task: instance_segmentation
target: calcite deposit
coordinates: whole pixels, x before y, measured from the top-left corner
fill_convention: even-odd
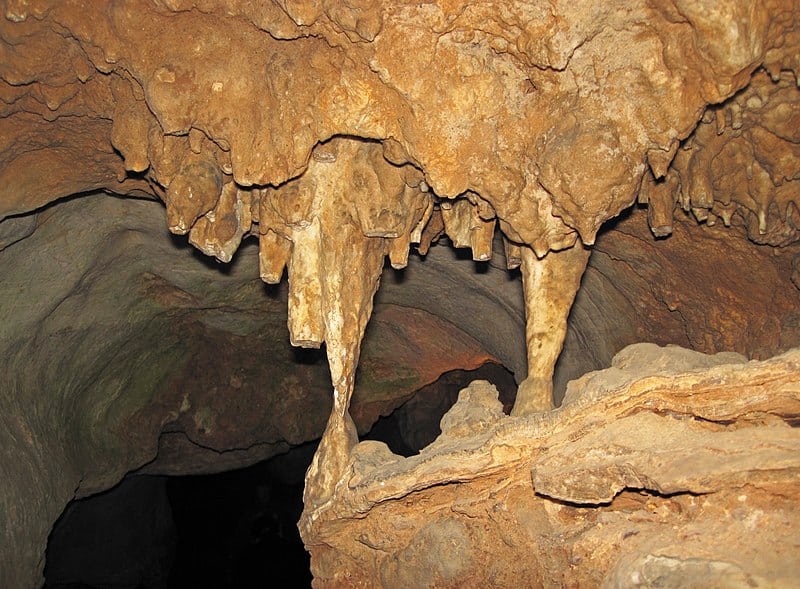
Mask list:
[[[798,162],[800,158],[800,138],[796,130],[799,118],[796,79],[786,71],[764,69],[756,74],[747,88],[722,105],[709,107],[691,137],[676,153],[670,168],[646,175],[639,196],[639,202],[648,204],[650,225],[655,236],[665,236],[671,232],[673,211],[677,205],[708,225],[739,223],[746,227],[749,239],[756,243],[780,246],[795,242],[800,221],[797,198]]]
[[[504,415],[494,387],[486,381],[472,382],[442,421],[442,435],[415,457],[397,457],[381,442],[363,442],[355,448],[351,464],[327,508],[306,512],[299,526],[311,555],[316,587],[792,587],[800,571],[800,481],[800,434],[796,426],[800,408],[800,352],[796,350],[768,361],[747,363],[735,352],[707,356],[681,348],[636,344],[617,354],[611,367],[571,382],[563,406],[551,413],[521,419]]]
[[[601,226],[639,202],[655,239],[675,232],[675,215],[689,214],[709,227],[730,226],[732,238],[786,249],[798,241],[800,169],[798,123],[800,52],[800,6],[793,0],[737,0],[447,2],[155,0],[110,1],[4,0],[0,4],[0,233],[4,247],[25,239],[35,228],[26,215],[64,197],[100,190],[127,197],[158,199],[165,205],[165,227],[211,257],[228,264],[246,238],[258,238],[260,278],[272,285],[287,277],[288,337],[295,347],[325,348],[333,389],[331,414],[305,490],[308,509],[325,509],[351,462],[357,438],[350,409],[361,346],[386,258],[394,269],[407,266],[411,246],[423,254],[444,235],[479,263],[489,263],[501,248],[508,269],[520,268],[524,293],[526,367],[512,366],[520,384],[514,414],[521,417],[552,408],[555,366],[568,332],[567,319]],[[37,447],[37,436],[24,421],[6,429],[16,445]],[[704,337],[686,331],[707,352],[730,335]],[[171,305],[192,305],[191,297],[171,291]],[[31,555],[22,568],[35,578],[40,567]],[[771,353],[798,343],[780,335],[781,345],[767,345]],[[147,391],[165,375],[148,375]],[[62,487],[55,495],[62,503],[70,494]]]

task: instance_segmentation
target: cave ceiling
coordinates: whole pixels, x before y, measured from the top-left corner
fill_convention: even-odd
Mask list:
[[[403,241],[415,228],[430,199],[467,198],[480,222],[497,218],[507,239],[530,246],[540,255],[576,242],[593,243],[600,226],[639,199],[655,203],[651,224],[657,233],[667,232],[670,195],[702,217],[729,219],[736,209],[755,221],[758,235],[779,231],[790,215],[796,166],[797,7],[793,2],[766,1],[753,4],[685,2],[420,3],[332,2],[132,2],[84,4],[79,2],[4,1],[2,79],[2,216],[26,212],[62,196],[103,188],[118,193],[147,193],[165,200],[170,230],[191,235],[196,246],[226,261],[244,232],[281,233],[302,219],[308,187],[291,181],[337,160],[363,159],[382,189],[377,192],[410,218],[373,218],[355,189],[348,198],[366,234]],[[359,149],[321,144],[338,135],[376,141]],[[747,159],[746,181],[724,170]],[[292,201],[293,211],[275,208],[275,197]],[[641,195],[642,179],[661,182]],[[725,102],[747,85],[758,69],[752,88]]]
[[[73,496],[99,491],[154,457],[161,432],[162,452],[153,472],[177,472],[188,452],[251,452],[227,465],[261,458],[326,432],[308,478],[306,505],[325,505],[352,456],[359,432],[447,370],[498,361],[512,370],[520,386],[514,411],[518,417],[550,409],[573,377],[608,364],[619,348],[642,339],[764,358],[800,343],[798,309],[800,210],[800,7],[795,0],[671,0],[464,2],[134,0],[125,1],[0,0],[0,239],[6,380],[3,414],[31,417],[5,423],[0,441],[26,440],[30,466],[1,461],[2,473],[50,493],[48,514]],[[248,418],[233,422],[220,391],[234,389]],[[41,474],[50,454],[67,463],[62,478]],[[434,247],[445,236],[475,264]],[[54,360],[33,376],[27,362],[38,355]],[[190,461],[198,469],[224,468],[197,453]],[[264,400],[259,392],[276,381],[283,396]],[[208,257],[206,263],[177,247],[185,241]],[[322,348],[326,362],[291,350]],[[52,382],[62,388],[50,408]]]
[[[166,205],[166,226],[206,254],[227,264],[247,236],[259,239],[259,276],[272,285],[288,275],[288,329],[292,345],[315,348],[325,342],[334,384],[349,404],[353,372],[385,257],[395,269],[406,267],[412,242],[422,254],[445,233],[456,247],[469,248],[475,261],[489,261],[500,241],[508,268],[521,267],[525,296],[528,377],[521,386],[519,412],[551,407],[551,381],[565,335],[566,319],[588,258],[601,226],[638,202],[655,237],[669,236],[680,210],[709,227],[736,225],[755,243],[784,247],[797,241],[798,213],[798,5],[790,1],[734,2],[348,2],[144,1],[91,3],[8,0],[2,4],[0,79],[0,218],[19,216],[66,196],[95,191],[160,199]]]

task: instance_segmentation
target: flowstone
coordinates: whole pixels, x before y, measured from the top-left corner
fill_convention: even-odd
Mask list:
[[[358,444],[341,484],[325,508],[305,511],[299,527],[312,558],[315,587],[398,587],[413,584],[450,587],[646,587],[717,586],[790,587],[800,572],[800,518],[795,506],[800,496],[800,431],[796,426],[800,408],[800,350],[796,349],[767,361],[747,361],[735,354],[708,356],[680,348],[640,344],[622,350],[609,368],[572,382],[564,405],[551,413],[519,418],[504,416],[491,384],[472,382],[442,421],[442,435],[416,456],[402,458],[377,441]]]

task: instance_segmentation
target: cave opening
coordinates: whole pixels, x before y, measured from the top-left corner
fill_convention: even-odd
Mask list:
[[[289,587],[311,587],[310,558],[299,535],[297,524],[302,512],[304,476],[320,441],[316,440],[293,447],[286,452],[244,468],[209,474],[177,476],[130,474],[112,489],[70,503],[52,529],[46,553],[44,589],[137,589],[240,588],[270,586]],[[513,374],[499,363],[488,362],[473,370],[457,369],[446,372],[386,415],[380,417],[360,439],[384,442],[394,453],[407,457],[418,453],[440,434],[439,421],[457,400],[459,391],[474,380],[486,380],[495,385],[505,413],[509,413],[517,390]]]

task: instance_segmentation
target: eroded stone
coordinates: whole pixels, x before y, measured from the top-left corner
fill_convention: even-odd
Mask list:
[[[800,435],[793,424],[800,409],[800,390],[797,384],[800,353],[797,349],[767,361],[742,363],[739,358],[705,358],[675,347],[659,350],[668,363],[652,372],[640,348],[626,349],[618,358],[635,376],[621,384],[613,369],[596,373],[596,380],[612,377],[603,397],[575,389],[575,401],[552,413],[524,418],[502,417],[476,432],[470,416],[484,411],[484,383],[471,384],[445,419],[453,422],[435,443],[409,459],[393,456],[383,447],[381,460],[370,459],[372,452],[355,448],[351,473],[324,509],[306,510],[300,525],[311,559],[316,583],[322,587],[354,585],[394,587],[398,580],[431,579],[431,584],[446,584],[444,566],[466,586],[518,587],[521,579],[534,586],[680,586],[697,578],[710,585],[745,582],[755,586],[782,586],[797,574],[797,509]],[[440,553],[437,529],[453,529],[452,550],[434,567],[429,557]],[[470,550],[472,538],[480,538],[480,551]],[[687,370],[683,363],[687,355],[695,356]],[[697,359],[710,368],[698,371]]]
[[[566,335],[567,317],[600,226],[637,202],[648,205],[651,233],[662,238],[675,231],[675,210],[690,212],[698,222],[743,229],[753,242],[786,248],[798,240],[797,72],[799,65],[798,3],[787,0],[761,0],[748,8],[735,1],[700,3],[557,1],[546,11],[526,2],[382,3],[271,3],[192,1],[101,3],[88,8],[53,0],[7,1],[0,26],[0,218],[34,210],[62,197],[100,189],[124,195],[157,197],[166,203],[167,228],[222,261],[230,261],[248,233],[260,235],[260,276],[276,284],[287,269],[290,341],[301,348],[326,346],[334,393],[329,429],[309,478],[308,502],[320,507],[343,480],[355,440],[349,407],[361,343],[386,254],[395,268],[406,266],[410,244],[419,241],[422,254],[445,232],[458,247],[470,247],[475,261],[491,261],[495,226],[503,233],[507,266],[523,268],[528,374],[520,387],[516,416],[551,408],[553,369]],[[716,333],[716,325],[737,323],[713,307],[695,324],[712,326],[714,331],[684,329],[691,343],[709,351],[735,336]],[[670,278],[653,279],[670,312],[681,312],[681,296],[662,287]],[[25,424],[13,425],[14,437],[37,447]],[[777,334],[766,348],[783,346],[792,338]],[[185,304],[190,298],[171,291],[171,300]],[[8,228],[13,239],[30,229]]]

